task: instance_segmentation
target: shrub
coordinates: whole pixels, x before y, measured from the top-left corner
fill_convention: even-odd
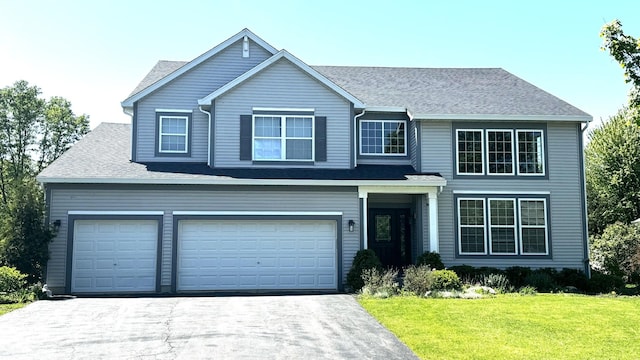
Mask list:
[[[419,256],[418,255],[417,262],[417,266],[427,265],[431,269],[435,269],[440,270],[445,268],[441,258],[440,254],[436,252],[425,252]]]
[[[590,240],[590,248],[592,267],[597,270],[605,274],[613,275],[623,277],[630,282],[636,280],[640,277],[640,226],[623,224],[619,222],[608,226],[600,236],[593,236]]]
[[[557,289],[557,285],[552,275],[550,275],[550,272],[544,269],[539,269],[534,271],[533,271],[526,277],[524,281],[525,285],[531,286],[535,288],[539,292],[552,292]]]
[[[11,267],[4,266],[0,268],[0,293],[12,293],[17,291],[23,288],[26,284],[26,280],[27,275],[23,274],[16,269]]]
[[[536,295],[537,293],[536,288],[531,286],[524,286],[520,288],[518,292],[521,295]]]
[[[513,292],[513,288],[510,283],[506,275],[500,274],[489,274],[483,276],[479,282],[483,286],[489,287],[495,290],[500,293],[506,293]]]
[[[376,268],[372,268],[368,269],[364,269],[362,275],[364,285],[361,290],[363,294],[382,298],[386,298],[391,296],[397,294],[399,286],[397,280],[398,270],[393,269],[389,269],[385,271],[381,271]]]
[[[462,284],[458,276],[454,271],[448,270],[436,270],[431,272],[432,283],[430,290],[457,290],[461,288]]]
[[[624,281],[621,277],[613,275],[608,274],[604,274],[596,271],[592,271],[591,277],[588,281],[587,286],[587,290],[591,293],[607,293],[618,290],[620,288],[624,287]]]
[[[357,252],[354,258],[352,266],[347,275],[347,283],[351,288],[352,291],[357,292],[365,285],[362,278],[363,270],[375,268],[381,271],[382,265],[379,259],[373,250],[369,249],[365,249]]]
[[[467,283],[471,283],[475,281],[476,274],[476,270],[473,266],[465,265],[456,265],[458,266],[454,266],[447,268],[450,270],[455,272],[458,276],[462,280]]]
[[[528,267],[513,266],[506,269],[505,273],[510,282],[513,287],[519,288],[525,285],[525,279],[531,274],[532,270]]]
[[[588,278],[586,276],[584,272],[578,269],[567,268],[563,268],[557,275],[557,283],[563,287],[572,286],[582,291],[586,291],[587,289]]]
[[[403,291],[409,292],[414,294],[418,296],[423,296],[430,290],[432,283],[432,272],[429,266],[423,266],[410,266],[405,269],[404,274]]]

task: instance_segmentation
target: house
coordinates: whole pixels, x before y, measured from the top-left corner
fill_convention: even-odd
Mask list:
[[[582,134],[591,116],[502,69],[406,68],[310,66],[283,49],[278,50],[246,29],[189,62],[160,61],[121,104],[132,124],[103,123],[37,176],[46,189],[47,221],[61,225],[51,247],[45,282],[57,293],[185,293],[201,291],[274,290],[341,291],[357,250],[372,248],[385,265],[399,267],[410,264],[425,251],[439,252],[445,265],[554,267],[588,269]]]

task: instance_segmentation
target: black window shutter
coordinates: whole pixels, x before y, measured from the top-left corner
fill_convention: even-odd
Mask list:
[[[240,160],[252,160],[252,115],[240,115]]]
[[[326,116],[315,116],[315,161],[327,161],[327,139]]]

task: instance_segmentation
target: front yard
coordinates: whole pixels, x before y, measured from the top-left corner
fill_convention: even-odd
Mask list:
[[[387,299],[359,298],[360,304],[423,359],[636,359],[640,351],[640,297],[604,297],[556,294],[540,294],[535,296],[501,295],[496,297],[475,300],[404,297],[394,297]]]
[[[18,309],[27,305],[24,303],[15,303],[13,304],[0,304],[0,316],[11,311]]]

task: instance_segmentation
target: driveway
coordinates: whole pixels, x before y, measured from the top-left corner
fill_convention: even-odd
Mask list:
[[[416,359],[415,355],[393,335],[366,313],[351,295],[311,295],[304,296],[187,297],[157,298],[84,298],[61,301],[39,301],[0,317],[0,358],[21,359],[220,359]]]

